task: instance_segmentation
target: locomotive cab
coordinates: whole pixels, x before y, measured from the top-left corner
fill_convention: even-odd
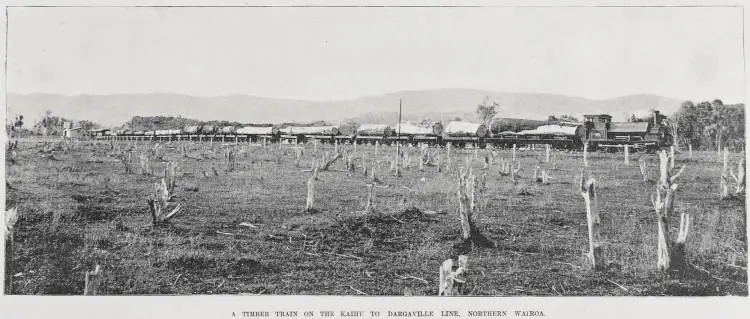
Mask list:
[[[587,140],[607,140],[608,132],[611,122],[612,118],[610,115],[602,114],[596,115],[584,115],[585,127],[585,136]]]

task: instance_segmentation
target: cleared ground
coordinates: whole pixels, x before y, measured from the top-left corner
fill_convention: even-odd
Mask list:
[[[364,214],[368,178],[360,172],[361,161],[356,160],[357,173],[345,172],[342,159],[320,174],[315,193],[316,213],[304,212],[313,145],[306,144],[300,166],[296,168],[294,146],[183,142],[157,143],[116,142],[114,148],[106,141],[66,142],[21,139],[14,163],[6,162],[7,207],[18,207],[20,217],[15,229],[13,251],[6,263],[13,275],[12,294],[82,294],[85,271],[101,265],[105,275],[101,294],[220,294],[437,295],[439,264],[464,252],[469,256],[468,290],[474,295],[748,295],[745,198],[719,200],[721,161],[714,153],[696,151],[692,159],[678,153],[676,166],[685,165],[671,222],[672,238],[676,238],[680,212],[689,212],[692,218],[686,254],[692,268],[684,275],[668,278],[656,270],[656,217],[650,200],[658,173],[658,157],[653,154],[632,154],[630,166],[623,163],[623,154],[589,153],[589,174],[596,179],[600,205],[607,271],[590,271],[585,258],[588,240],[584,203],[576,184],[583,158],[580,152],[553,152],[554,165],[544,162],[544,149],[517,151],[522,170],[517,184],[498,173],[500,158],[511,159],[511,150],[497,150],[493,166],[483,170],[483,161],[489,150],[480,150],[475,160],[473,150],[452,150],[453,162],[461,167],[469,157],[475,174],[487,176],[486,202],[477,214],[477,227],[496,247],[468,247],[462,244],[457,210],[456,179],[450,171],[431,166],[418,170],[415,148],[406,148],[413,162],[398,178],[387,172],[396,147],[390,147],[358,146],[356,159],[367,153],[369,161],[379,160],[376,214]],[[153,228],[146,200],[152,196],[154,182],[159,181],[167,164],[162,159],[178,162],[176,200],[184,210],[166,225]],[[546,167],[553,179],[550,185],[537,184],[531,178],[535,165]],[[128,174],[115,154],[132,151],[134,173]],[[641,155],[647,159],[651,181],[643,183],[637,161]],[[238,152],[236,169],[228,172],[224,154],[230,148]],[[154,175],[143,175],[137,157],[147,153]],[[333,152],[333,145],[317,145],[317,156]],[[732,154],[729,165],[734,170],[741,154]],[[445,150],[431,148],[431,152],[445,154]],[[351,152],[351,145],[339,146]],[[258,227],[240,226],[244,222]]]

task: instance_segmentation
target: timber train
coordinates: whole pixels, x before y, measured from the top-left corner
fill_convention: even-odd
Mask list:
[[[498,119],[492,122],[489,129],[485,125],[469,122],[453,121],[444,126],[440,123],[417,125],[406,122],[399,125],[365,124],[360,125],[353,134],[343,135],[337,126],[292,126],[281,128],[270,126],[246,126],[242,127],[228,126],[219,127],[214,125],[190,126],[180,129],[137,131],[128,130],[116,131],[98,130],[95,138],[112,138],[120,140],[154,140],[163,141],[176,140],[238,142],[276,142],[303,143],[316,140],[322,143],[359,144],[383,144],[388,145],[397,143],[417,145],[421,143],[436,146],[444,146],[450,143],[455,147],[464,147],[469,145],[483,149],[489,145],[498,148],[508,148],[547,144],[557,149],[580,150],[586,145],[590,151],[602,150],[617,151],[627,145],[636,152],[652,152],[669,145],[672,140],[663,122],[664,117],[654,110],[653,116],[642,122],[612,122],[612,117],[606,114],[584,115],[584,123],[566,122],[550,122],[526,120],[507,121],[510,119]]]

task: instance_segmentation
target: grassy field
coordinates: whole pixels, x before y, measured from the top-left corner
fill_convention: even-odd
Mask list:
[[[462,244],[456,192],[456,178],[450,171],[432,166],[417,169],[416,148],[405,148],[412,156],[411,168],[402,169],[402,178],[387,172],[396,147],[389,147],[359,146],[355,158],[364,155],[379,162],[376,213],[364,214],[368,179],[359,171],[346,173],[342,159],[320,174],[315,193],[315,213],[304,210],[314,146],[306,144],[300,167],[296,167],[294,146],[183,142],[157,143],[116,142],[114,149],[106,141],[57,142],[21,138],[14,162],[6,161],[7,207],[17,207],[20,216],[14,231],[14,244],[5,264],[13,275],[11,294],[83,294],[85,272],[100,264],[104,273],[100,294],[227,294],[438,295],[438,268],[443,261],[464,252],[469,256],[468,290],[470,295],[748,295],[745,197],[719,200],[720,160],[715,153],[696,152],[690,160],[685,153],[677,156],[677,166],[685,165],[670,226],[676,238],[680,211],[692,216],[686,254],[692,268],[680,275],[668,277],[656,270],[656,216],[650,200],[658,173],[658,155],[632,154],[630,166],[623,163],[623,154],[589,153],[589,174],[596,179],[607,267],[605,271],[590,271],[585,254],[588,249],[586,211],[577,183],[582,161],[582,153],[553,151],[554,165],[543,163],[544,150],[520,150],[516,153],[522,168],[518,184],[499,174],[499,158],[510,159],[511,150],[496,150],[495,164],[483,170],[485,149],[474,159],[474,150],[452,150],[453,161],[460,167],[470,157],[475,175],[487,174],[487,192],[477,216],[477,227],[495,247],[468,247]],[[165,159],[178,162],[175,200],[183,210],[165,225],[153,227],[147,203],[166,166]],[[553,178],[549,185],[536,184],[531,178],[535,165],[547,168]],[[134,173],[127,174],[116,153],[133,151]],[[637,160],[641,155],[647,159],[651,181],[642,182]],[[238,152],[236,168],[228,172],[224,152],[231,148]],[[142,174],[137,157],[148,154],[153,175]],[[317,156],[333,152],[333,145],[317,145]],[[732,170],[742,154],[731,154]]]

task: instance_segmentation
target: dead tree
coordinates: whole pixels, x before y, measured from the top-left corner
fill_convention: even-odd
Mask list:
[[[589,242],[589,247],[588,258],[593,269],[600,270],[604,268],[604,260],[602,244],[600,232],[600,221],[597,195],[595,189],[595,181],[592,177],[586,181],[582,173],[580,181],[580,190],[585,203],[587,215]]]
[[[147,175],[150,173],[149,166],[149,160],[147,155],[145,154],[141,154],[139,160],[140,158],[140,163],[141,171],[142,175]]]
[[[323,171],[327,171],[333,163],[337,161],[338,159],[342,158],[342,154],[340,153],[336,153],[334,157],[327,161],[322,168]]]
[[[99,287],[101,283],[102,276],[102,272],[99,265],[96,265],[94,271],[87,271],[85,274],[85,280],[84,295],[97,295],[98,293]]]
[[[367,177],[368,176],[368,172],[367,161],[368,161],[367,157],[367,153],[363,153],[361,158],[362,168],[362,172],[363,176]]]
[[[670,146],[669,165],[669,170],[674,169],[675,165],[675,148],[673,144],[672,146]]]
[[[368,197],[367,200],[366,205],[365,212],[370,213],[374,213],[375,211],[375,206],[374,202],[375,198],[375,194],[373,184],[367,184]]]
[[[169,211],[169,200],[170,196],[166,182],[163,178],[160,183],[155,183],[154,187],[155,191],[155,196],[147,201],[149,206],[152,218],[152,224],[155,226],[165,222],[175,216],[181,210],[181,206],[179,203],[173,210]]]
[[[317,178],[317,170],[314,170],[312,176],[308,179],[307,184],[307,194],[305,210],[307,212],[312,212],[314,209],[314,197],[315,185],[315,181]]]
[[[5,211],[4,217],[5,225],[5,263],[6,267],[5,272],[5,294],[9,294],[12,293],[13,274],[14,274],[12,267],[13,265],[13,256],[14,248],[13,250],[14,236],[14,227],[18,219],[17,207],[16,209],[15,207]]]
[[[172,200],[174,194],[176,183],[176,163],[169,161],[165,170],[165,178],[164,178],[169,196],[168,200]]]
[[[236,164],[236,155],[234,150],[233,149],[229,149],[225,154],[225,158],[227,161],[227,167],[226,172],[231,172],[235,170]]]
[[[588,161],[587,157],[588,151],[588,143],[586,142],[584,142],[583,147],[583,161],[584,167],[588,167]]]
[[[638,160],[640,170],[642,177],[642,181],[647,183],[648,179],[647,163],[644,157],[640,157]]]
[[[745,166],[744,162],[745,162],[744,158],[741,158],[738,163],[738,171],[736,175],[734,173],[731,169],[729,171],[734,180],[736,184],[735,191],[735,195],[741,195],[745,193],[746,185],[746,179]]]
[[[295,155],[296,157],[295,166],[298,167],[300,166],[300,162],[303,155],[303,149],[299,146],[295,148]]]
[[[128,152],[127,154],[124,153],[120,155],[120,159],[123,164],[125,172],[125,174],[129,174],[133,173],[132,166],[132,153]]]
[[[657,242],[657,268],[662,271],[678,271],[682,269],[686,266],[686,262],[684,258],[685,252],[685,243],[689,229],[689,215],[685,213],[681,213],[681,221],[677,239],[673,242],[668,238],[669,234],[669,215],[673,213],[675,195],[678,187],[674,182],[681,172],[670,176],[670,172],[668,168],[670,159],[665,150],[660,153],[660,166],[661,182],[656,189],[656,196],[652,196],[652,202],[657,218],[658,233]],[[663,190],[664,196],[661,195]]]
[[[511,172],[511,178],[513,183],[517,183],[519,177],[519,173],[521,169],[521,167],[520,162],[516,161],[517,167],[510,166]]]
[[[445,260],[440,267],[439,276],[439,296],[450,296],[461,295],[464,286],[466,282],[464,275],[468,270],[467,264],[469,258],[465,255],[460,255],[458,259],[458,264],[455,270],[454,267],[454,263],[453,259]]]
[[[459,209],[459,217],[461,222],[462,234],[464,240],[466,241],[471,239],[477,232],[475,225],[475,215],[476,201],[475,194],[476,188],[475,177],[468,165],[458,177],[457,190]]]

